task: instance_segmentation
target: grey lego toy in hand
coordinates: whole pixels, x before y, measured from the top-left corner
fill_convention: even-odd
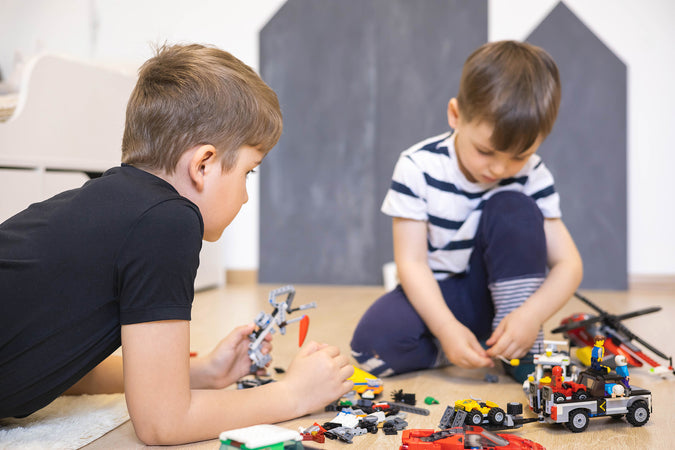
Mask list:
[[[261,350],[261,346],[265,338],[269,334],[273,334],[275,325],[279,328],[280,334],[285,335],[286,325],[300,321],[301,323],[300,336],[300,344],[301,346],[307,332],[308,322],[307,315],[289,320],[285,320],[287,315],[299,310],[303,310],[316,307],[316,303],[312,302],[295,308],[290,308],[295,294],[295,289],[292,285],[288,285],[269,292],[269,302],[274,308],[272,314],[260,312],[255,319],[257,329],[249,335],[250,342],[248,354],[252,362],[251,372],[254,373],[263,368],[272,360],[270,354],[263,354]],[[283,296],[286,295],[285,299],[281,301],[276,301],[277,297]]]

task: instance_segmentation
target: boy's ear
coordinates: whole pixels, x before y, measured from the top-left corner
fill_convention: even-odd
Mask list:
[[[458,124],[459,116],[459,109],[458,102],[456,98],[451,98],[448,104],[447,114],[448,118],[448,122],[451,128],[456,129]]]
[[[217,156],[215,147],[210,144],[205,144],[197,147],[189,160],[188,171],[192,183],[196,190],[200,192],[204,189],[205,177],[211,169],[214,162],[217,162]]]

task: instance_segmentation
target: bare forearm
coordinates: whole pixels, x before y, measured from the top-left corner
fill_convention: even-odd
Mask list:
[[[290,395],[283,382],[275,382],[254,389],[236,390],[191,390],[189,397],[178,403],[157,407],[157,414],[146,413],[145,418],[136,420],[132,415],[132,421],[137,434],[142,441],[149,445],[172,445],[216,438],[221,431],[262,423],[274,423],[290,419],[311,412],[302,410],[297,401]]]
[[[529,316],[541,324],[547,320],[561,308],[571,298],[581,282],[582,275],[581,260],[570,260],[572,261],[562,262],[552,267],[547,277],[540,287],[521,307],[527,311]]]

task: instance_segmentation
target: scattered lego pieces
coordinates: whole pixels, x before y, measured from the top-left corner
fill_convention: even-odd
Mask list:
[[[324,410],[338,412],[338,416],[322,425],[325,437],[350,443],[354,437],[369,433],[376,434],[380,426],[385,434],[396,434],[407,426],[405,411],[428,415],[429,411],[423,408],[418,408],[402,402],[373,401],[365,398],[356,399],[355,394],[350,394],[351,400],[341,399],[327,406]],[[404,397],[410,400],[412,397]]]

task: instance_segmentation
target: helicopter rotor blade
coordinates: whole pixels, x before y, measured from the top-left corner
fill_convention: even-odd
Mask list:
[[[624,314],[614,316],[614,319],[619,320],[623,320],[644,315],[659,311],[663,308],[659,306],[647,308]]]
[[[577,292],[575,292],[574,295],[576,297],[580,300],[585,303],[593,309],[597,311],[598,313],[602,314],[606,314],[606,311],[603,310],[599,307],[593,303],[587,298],[583,296]]]
[[[637,341],[645,347],[651,351],[658,356],[666,360],[670,360],[670,358],[647,342],[637,336],[633,334],[633,339]]]
[[[612,324],[616,331],[626,337],[627,339],[637,341],[655,354],[664,359],[668,360],[669,357],[641,338],[628,329],[626,326],[617,321],[616,323]]]
[[[578,321],[571,321],[552,330],[551,332],[554,333],[566,332],[567,331],[578,328],[583,328],[594,323],[599,322],[603,320],[603,316],[596,316]]]

